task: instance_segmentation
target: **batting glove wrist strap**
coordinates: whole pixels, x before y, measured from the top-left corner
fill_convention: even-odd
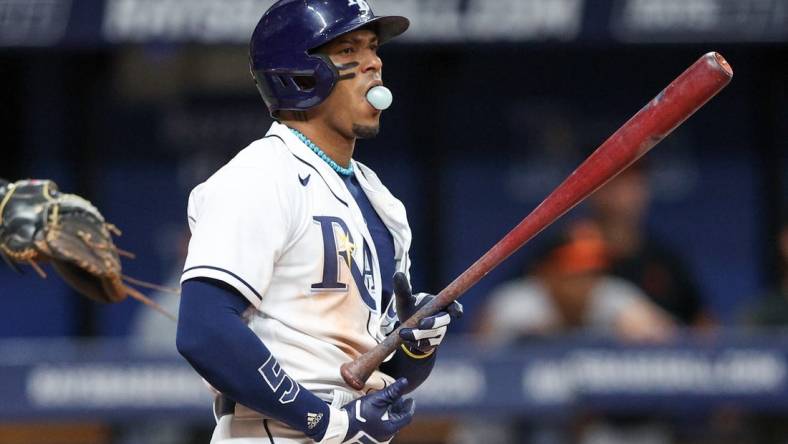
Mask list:
[[[419,360],[428,358],[433,355],[435,350],[434,348],[425,353],[418,351],[420,350],[414,350],[410,348],[406,343],[401,344],[401,348],[404,353],[411,358]]]
[[[343,409],[339,409],[331,407],[329,421],[326,431],[323,437],[319,442],[319,444],[342,444],[346,435],[347,435],[349,424],[349,420],[347,411]]]
[[[367,395],[350,402],[341,409],[342,415],[332,408],[330,420],[326,437],[319,443],[332,444],[338,443],[347,444],[381,444],[388,443],[398,431],[411,422],[414,412],[414,403],[412,399],[402,399],[409,382],[404,378],[400,378],[384,390]],[[344,420],[346,425],[343,431],[340,422]],[[339,418],[335,426],[335,417]],[[337,440],[340,435],[342,439]]]

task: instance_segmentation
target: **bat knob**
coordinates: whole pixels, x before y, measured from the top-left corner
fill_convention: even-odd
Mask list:
[[[362,390],[366,383],[355,375],[351,368],[353,366],[353,362],[349,362],[344,364],[340,368],[340,372],[343,379],[350,387],[356,390]]]

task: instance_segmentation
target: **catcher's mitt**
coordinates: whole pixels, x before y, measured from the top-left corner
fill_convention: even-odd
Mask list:
[[[0,187],[0,253],[9,265],[18,271],[17,263],[28,263],[43,277],[47,277],[38,263],[51,262],[54,268],[71,287],[88,298],[105,303],[115,303],[131,296],[162,311],[156,304],[136,290],[124,284],[119,254],[127,254],[114,245],[112,236],[121,234],[116,227],[106,222],[96,207],[86,200],[76,195],[59,192],[55,183],[48,180],[23,180]]]

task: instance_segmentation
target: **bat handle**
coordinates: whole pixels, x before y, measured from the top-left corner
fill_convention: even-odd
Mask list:
[[[455,299],[444,290],[428,303],[421,308],[391,333],[379,344],[350,362],[344,363],[340,368],[340,372],[343,379],[352,389],[362,390],[370,376],[387,357],[396,350],[399,345],[403,342],[399,335],[399,331],[403,328],[415,328],[421,320],[440,311],[445,306]]]
[[[362,390],[365,386],[367,380],[381,362],[383,362],[388,355],[395,351],[401,342],[397,329],[391,334],[379,345],[352,361],[344,363],[340,368],[341,375],[345,382],[351,387],[356,390]]]

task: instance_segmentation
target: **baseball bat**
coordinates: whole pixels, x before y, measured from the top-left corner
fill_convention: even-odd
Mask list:
[[[646,153],[726,86],[732,78],[733,70],[724,58],[716,52],[710,52],[703,56],[680,75],[597,148],[587,159],[512,230],[472,265],[382,342],[356,359],[341,366],[341,374],[346,383],[355,389],[362,390],[369,375],[402,343],[398,333],[401,328],[415,328],[420,320],[437,312],[455,300],[503,261],[536,235]]]

